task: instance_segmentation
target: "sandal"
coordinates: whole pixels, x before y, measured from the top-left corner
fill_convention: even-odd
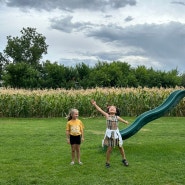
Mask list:
[[[73,160],[70,164],[70,165],[74,165],[74,161]]]
[[[109,168],[111,166],[109,165],[111,164],[107,163],[105,164],[106,168]]]
[[[128,166],[129,165],[127,160],[125,159],[123,159],[122,162],[125,166]]]

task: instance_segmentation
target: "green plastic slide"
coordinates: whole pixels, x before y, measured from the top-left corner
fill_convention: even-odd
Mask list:
[[[162,116],[175,107],[185,96],[185,90],[177,90],[173,92],[169,95],[169,96],[161,105],[138,116],[134,122],[129,126],[126,129],[120,130],[120,133],[123,139],[124,140],[132,136],[140,130],[143,126],[152,121]]]

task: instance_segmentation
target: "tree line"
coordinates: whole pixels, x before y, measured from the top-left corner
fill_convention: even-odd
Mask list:
[[[83,62],[74,66],[69,67],[58,63],[47,60],[41,62],[43,54],[47,54],[48,45],[46,43],[46,38],[41,34],[37,33],[35,28],[28,28],[30,27],[21,29],[21,37],[15,37],[7,36],[7,45],[3,52],[0,52],[0,74],[1,86],[15,88],[20,88],[33,89],[38,88],[42,89],[49,88],[63,88],[67,89],[76,88],[80,88],[109,87],[150,87],[148,88],[157,87],[170,87],[181,86],[185,87],[185,74],[181,74],[175,69],[167,72],[153,69],[154,68],[147,68],[144,66],[139,66],[133,69],[128,63],[120,61],[113,61],[110,63],[102,61],[98,61],[93,67],[88,65]]]

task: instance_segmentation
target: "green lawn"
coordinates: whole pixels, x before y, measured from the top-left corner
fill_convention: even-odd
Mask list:
[[[81,118],[85,126],[85,141],[81,146],[81,160],[85,164],[81,166],[77,164],[70,166],[71,158],[71,153],[70,146],[66,142],[65,130],[66,120],[62,118],[44,119],[20,119],[6,118],[0,119],[0,185],[30,185],[34,184],[41,185],[116,185],[120,184],[129,185],[180,185],[184,184],[185,174],[185,118],[181,117],[163,117],[145,125],[140,131],[130,138],[124,141],[124,146],[127,158],[129,162],[129,167],[126,167],[121,164],[121,156],[117,148],[114,149],[111,156],[111,168],[105,169],[105,150],[102,149],[101,142],[104,136],[105,126],[105,120],[102,116],[101,118]],[[126,128],[125,124],[120,123],[120,129]],[[132,122],[136,118],[124,118]]]

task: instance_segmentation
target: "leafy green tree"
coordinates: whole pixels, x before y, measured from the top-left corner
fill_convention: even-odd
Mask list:
[[[3,79],[3,82],[4,86],[8,87],[17,88],[38,88],[40,87],[38,82],[40,74],[39,74],[38,70],[37,70],[32,66],[31,65],[24,62],[19,62],[21,63],[12,63],[6,66],[5,69],[2,79]]]
[[[112,79],[111,80],[111,86],[124,87],[128,87],[131,79],[134,80],[131,77],[131,68],[129,64],[125,62],[117,61],[113,61],[115,62],[110,63],[110,66],[108,72],[113,75],[111,75]]]
[[[185,74],[184,72],[181,76],[181,86],[185,87]]]
[[[149,77],[147,68],[144,66],[138,66],[135,71],[135,75],[138,82],[138,85],[142,87],[148,87],[150,82],[149,81]]]
[[[166,73],[165,73],[164,77],[165,75],[164,79],[164,83],[163,87],[172,87],[174,88],[176,86],[180,86],[181,84],[181,78],[178,74],[178,73],[177,69],[173,69],[175,70],[172,70]]]
[[[65,71],[66,87],[65,85],[66,89],[75,88],[77,88],[79,81],[79,75],[78,70],[74,67],[67,67],[66,66]]]
[[[2,84],[2,77],[5,66],[9,63],[7,59],[6,60],[6,56],[4,56],[4,54],[0,52],[0,87]]]
[[[55,88],[53,89],[60,88],[65,88],[66,83],[65,74],[65,67],[62,65],[58,65],[58,63],[54,62],[55,63],[51,63],[51,62],[47,60],[43,65],[42,72],[42,88]]]
[[[133,87],[137,88],[138,86],[138,79],[137,81],[136,77],[134,73],[134,70],[131,70],[127,77],[128,82],[127,85],[129,87]],[[126,87],[126,86],[125,85],[125,87]]]
[[[90,74],[90,78],[89,76],[90,82],[91,83],[89,83],[91,87],[97,87],[95,86],[100,87],[109,87],[110,85],[110,80],[107,75],[108,74],[100,70],[95,70],[94,68]]]
[[[91,86],[96,87],[94,86],[103,87],[109,87],[110,85],[111,79],[109,74],[108,73],[109,64],[106,62],[98,62],[93,69],[90,74],[91,84]]]
[[[90,81],[89,77],[91,69],[89,66],[83,63],[79,64],[77,64],[76,67],[75,67],[78,72],[77,75],[78,73],[78,79],[77,79],[78,81],[76,83],[76,88],[80,88],[83,87],[85,89],[89,87],[89,79]]]
[[[89,75],[90,69],[90,67],[86,65],[86,64],[82,62],[82,63],[76,65],[75,68],[77,69],[79,76],[79,80],[81,80],[85,78]]]
[[[42,77],[40,73],[41,69],[41,66],[40,61],[42,57],[43,54],[47,54],[47,48],[48,46],[45,41],[47,39],[41,34],[37,33],[35,28],[31,28],[27,27],[28,28],[23,28],[21,31],[21,36],[19,37],[15,37],[7,36],[7,45],[5,49],[4,50],[4,57],[2,53],[0,56],[0,60],[2,60],[6,61],[6,63],[4,66],[4,71],[2,75],[3,84],[6,86],[10,86],[15,88],[36,88],[40,87],[40,77]]]
[[[148,85],[146,85],[150,88],[155,87],[159,87],[157,88],[162,87],[162,83],[163,81],[162,76],[163,72],[159,71],[156,71],[152,68],[151,68],[147,70],[148,72]]]
[[[47,54],[47,50],[48,46],[45,41],[47,39],[41,34],[37,33],[35,28],[26,27],[28,28],[23,28],[23,30],[21,30],[21,37],[17,37],[7,36],[7,41],[8,39],[7,45],[4,51],[5,54],[10,58],[11,58],[13,63],[25,62],[33,66],[35,66],[37,67],[43,54]]]

